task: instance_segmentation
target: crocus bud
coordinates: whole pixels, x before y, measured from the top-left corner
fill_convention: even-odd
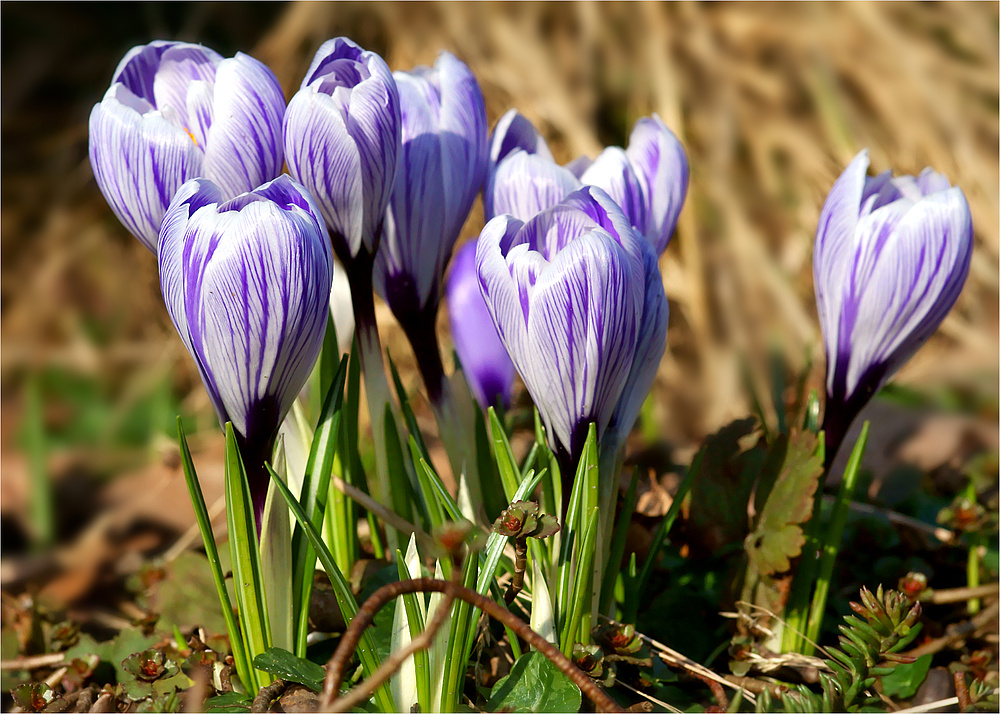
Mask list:
[[[270,459],[277,430],[307,378],[321,349],[329,308],[333,257],[322,216],[306,189],[285,176],[227,201],[221,188],[207,179],[193,179],[182,186],[167,210],[159,236],[158,255],[161,286],[167,310],[198,368],[221,423],[233,423],[250,482],[250,488],[259,523],[269,482],[263,463]]]
[[[456,252],[446,284],[446,298],[454,347],[473,395],[484,410],[496,405],[498,400],[505,406],[509,406],[514,375],[514,366],[497,332],[488,308],[480,291],[475,262],[476,241],[468,241]]]
[[[449,53],[442,51],[433,68],[419,67],[411,72],[395,72],[394,76],[399,92],[402,117],[402,149],[382,237],[383,242],[376,256],[374,278],[376,290],[384,297],[397,316],[435,310],[440,298],[440,284],[446,264],[476,195],[484,183],[487,160],[487,133],[484,100],[476,79],[465,64]]]
[[[313,193],[330,230],[337,255],[348,266],[362,248],[369,256],[375,252],[387,203],[392,189],[400,146],[400,108],[396,84],[386,64],[377,54],[364,50],[346,37],[326,41],[317,52],[299,90],[289,104],[284,123],[284,147],[291,175]]]
[[[555,163],[552,159],[517,149],[501,161],[496,170],[492,187],[492,205],[495,215],[510,215],[522,221],[527,221],[541,211],[553,207],[581,186],[581,181],[565,168]],[[489,219],[494,216],[487,214]]]
[[[631,133],[626,153],[642,189],[646,206],[646,224],[643,233],[653,246],[657,256],[665,250],[673,234],[686,197],[689,177],[689,167],[683,145],[657,114],[637,120]]]
[[[241,52],[229,60],[200,45],[177,42],[156,41],[130,50],[116,69],[111,87],[91,112],[89,154],[97,185],[124,226],[149,249],[155,252],[161,220],[177,189],[190,178],[204,177],[214,181],[224,198],[232,198],[280,175],[284,163],[280,128],[285,108],[284,95],[273,73],[260,62]]]
[[[602,189],[586,186],[524,223],[510,216],[499,216],[488,223],[478,238],[476,261],[481,290],[499,333],[544,422],[553,448],[574,464],[582,448],[589,423],[594,422],[600,439],[616,412],[630,411],[637,396],[628,380],[646,381],[648,366],[635,364],[654,355],[654,369],[662,355],[663,341],[657,346],[644,341],[643,331],[654,332],[665,341],[666,300],[650,244],[633,230],[627,217]],[[646,354],[636,352],[644,344]]]
[[[969,208],[962,191],[928,168],[918,176],[892,177],[889,171],[872,178],[866,175],[869,162],[867,151],[860,152],[832,187],[821,214],[815,242],[813,264],[817,307],[826,350],[827,404],[824,425],[830,459],[853,419],[874,394],[934,332],[954,304],[964,284],[971,260],[973,233]]]
[[[486,184],[483,193],[486,221],[498,214],[493,207],[493,191],[494,177],[499,164],[508,156],[519,150],[531,155],[536,155],[549,162],[554,161],[547,144],[529,120],[512,108],[498,121],[491,135]]]
[[[581,175],[580,180],[582,184],[600,187],[617,203],[636,230],[645,235],[647,224],[647,204],[649,200],[625,150],[618,147],[608,147],[595,159]]]

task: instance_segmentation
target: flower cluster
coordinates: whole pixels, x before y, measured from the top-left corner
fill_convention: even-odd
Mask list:
[[[372,284],[407,330],[433,400],[445,394],[434,322],[445,286],[456,349],[477,400],[484,406],[509,401],[515,368],[538,408],[554,448],[569,459],[577,456],[590,423],[618,449],[638,415],[664,353],[669,312],[657,258],[668,246],[686,196],[689,170],[683,145],[656,114],[637,121],[626,145],[559,166],[539,131],[513,109],[503,116],[489,137],[484,97],[469,66],[445,51],[433,66],[392,73],[381,57],[342,37],[322,44],[288,106],[273,72],[246,54],[227,59],[200,45],[158,41],[129,51],[115,72],[111,86],[90,117],[90,158],[98,185],[124,226],[157,256],[166,308],[193,357],[222,422],[233,422],[251,475],[270,457],[275,434],[316,360],[329,314],[336,253],[347,270],[355,302],[370,302]],[[836,439],[870,397],[934,331],[954,303],[968,271],[973,237],[963,192],[929,169],[917,177],[867,176],[868,157],[862,152],[837,181],[823,210],[815,247],[815,290],[827,353],[827,429]],[[446,285],[444,273],[475,199],[481,191],[487,222],[478,238],[460,251]],[[252,482],[253,500],[262,502],[263,481]]]

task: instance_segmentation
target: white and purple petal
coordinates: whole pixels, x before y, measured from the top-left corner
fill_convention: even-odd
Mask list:
[[[626,152],[642,186],[646,201],[647,221],[644,233],[659,255],[665,250],[674,231],[687,193],[689,173],[687,157],[682,144],[658,116],[654,115],[640,119],[632,130]]]
[[[498,334],[491,315],[482,295],[476,270],[476,241],[470,241],[461,247],[455,254],[446,283],[446,296],[453,343],[468,384],[478,403],[485,409],[499,402],[505,406],[509,405],[515,370],[507,351]]]
[[[116,84],[109,89],[103,101],[92,109],[89,124],[89,155],[96,182],[115,214],[126,228],[150,250],[155,253],[159,228],[165,211],[178,188],[188,179],[200,175],[203,155],[189,135],[154,111],[142,114],[133,107],[142,101],[122,84]]]
[[[500,163],[518,149],[554,163],[553,158],[546,142],[527,118],[522,115],[515,109],[510,109],[497,123],[491,136],[487,170],[486,184],[483,193],[485,214],[488,220],[499,213],[493,208],[493,187],[495,174]]]
[[[580,187],[580,181],[564,168],[547,158],[517,149],[501,161],[493,178],[491,200],[489,204],[496,213],[486,212],[487,221],[495,215],[509,214],[523,221],[529,220],[538,213],[554,206]]]
[[[625,151],[618,147],[608,147],[590,164],[580,177],[581,183],[601,188],[618,204],[634,228],[644,234],[647,226],[647,207],[643,187]]]
[[[214,94],[213,121],[206,137],[204,175],[218,184],[227,195],[233,196],[251,190],[255,187],[280,175],[284,165],[282,134],[282,121],[286,107],[283,92],[273,72],[259,61],[240,52],[234,57],[223,61],[218,67]]]

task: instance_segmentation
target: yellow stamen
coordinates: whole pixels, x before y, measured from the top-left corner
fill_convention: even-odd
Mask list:
[[[194,143],[198,147],[198,143],[196,138],[192,132],[185,127],[184,130],[188,135]]]

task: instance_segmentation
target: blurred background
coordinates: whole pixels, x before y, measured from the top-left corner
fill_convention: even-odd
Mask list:
[[[972,209],[976,246],[966,290],[938,333],[901,372],[891,393],[872,407],[874,432],[870,467],[887,473],[904,461],[926,472],[956,473],[972,453],[996,450],[998,374],[998,5],[994,3],[675,4],[515,3],[442,4],[344,3],[119,3],[55,4],[4,3],[2,10],[2,204],[2,280],[0,374],[3,584],[14,587],[57,563],[72,569],[44,586],[70,603],[131,566],[127,557],[170,547],[193,523],[173,447],[176,414],[186,419],[210,504],[214,469],[221,469],[221,436],[198,376],[162,305],[154,256],[128,235],[102,199],[87,159],[88,116],[127,49],[157,38],[202,42],[227,56],[244,50],[271,66],[290,98],[320,43],[342,34],[383,55],[393,70],[431,63],[443,48],[468,62],[482,86],[491,126],[511,106],[535,122],[561,163],[625,142],[640,116],[657,112],[687,146],[692,182],[677,233],[661,262],[671,313],[668,345],[644,428],[683,461],[704,435],[752,409],[743,374],[766,394],[778,364],[790,401],[798,379],[822,392],[823,360],[813,297],[811,254],[814,230],[826,193],[853,155],[868,146],[874,172],[916,173],[930,165],[964,190]],[[385,307],[379,307],[382,334],[411,391],[422,391],[407,343]],[[483,225],[478,201],[462,235],[472,239]],[[22,558],[33,542],[46,557]]]

